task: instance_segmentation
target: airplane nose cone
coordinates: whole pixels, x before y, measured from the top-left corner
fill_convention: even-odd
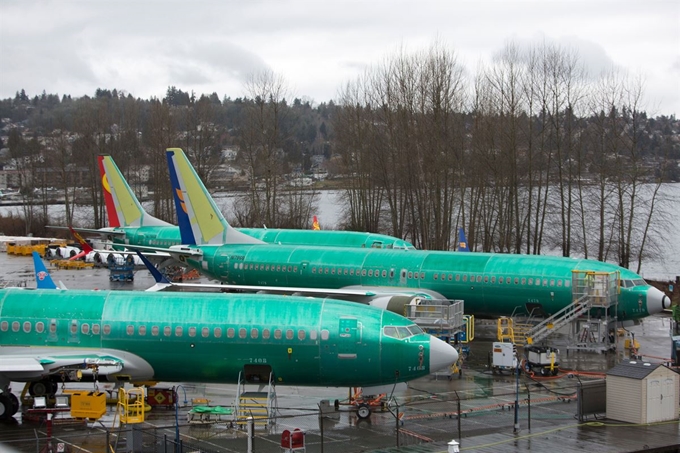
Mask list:
[[[429,371],[432,372],[448,367],[455,363],[458,359],[458,353],[454,347],[447,343],[439,339],[432,336],[430,340],[430,366]]]
[[[670,299],[662,292],[656,288],[652,287],[647,290],[647,310],[650,315],[661,312],[665,309],[670,307],[671,303]]]

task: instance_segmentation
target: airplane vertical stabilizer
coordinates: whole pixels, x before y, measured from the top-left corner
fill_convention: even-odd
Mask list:
[[[112,156],[104,155],[98,157],[99,161],[100,171],[102,175],[102,182],[110,227],[166,226],[172,226],[172,225],[154,217],[146,212],[132,190],[127,183],[122,174],[111,157]]]
[[[171,148],[166,151],[176,206],[176,210],[183,243],[187,245],[222,244],[254,244],[263,242],[233,229],[226,220],[196,173],[193,167],[182,150],[178,148]]]
[[[33,251],[32,254],[34,264],[36,283],[37,289],[58,289],[58,286],[55,284],[45,266],[40,256],[37,252]]]
[[[464,231],[463,227],[459,228],[458,237],[458,246],[457,251],[462,252],[470,252],[470,250],[467,243],[466,236],[464,232]]]

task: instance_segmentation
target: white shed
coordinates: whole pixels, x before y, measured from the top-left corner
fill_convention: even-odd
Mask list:
[[[664,365],[638,361],[626,361],[614,367],[607,372],[606,385],[606,417],[610,419],[628,422],[645,424],[663,421],[675,420],[679,419],[680,393],[680,374]]]

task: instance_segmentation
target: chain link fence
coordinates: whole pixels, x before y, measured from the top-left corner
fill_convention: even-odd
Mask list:
[[[420,390],[416,396],[381,402],[370,407],[371,416],[360,418],[357,405],[322,401],[317,408],[279,407],[271,419],[257,419],[254,423],[253,436],[249,437],[246,422],[237,423],[234,419],[190,424],[184,418],[179,426],[175,426],[175,410],[170,410],[155,420],[125,428],[106,428],[102,426],[55,426],[52,431],[52,440],[48,441],[44,425],[34,429],[30,436],[23,430],[23,437],[3,442],[12,451],[22,452],[65,451],[82,453],[107,452],[164,453],[168,452],[195,453],[199,452],[210,453],[237,452],[278,453],[288,451],[281,446],[284,433],[304,432],[305,452],[336,453],[406,451],[417,445],[420,451],[446,451],[446,444],[454,439],[465,445],[466,439],[497,433],[512,433],[517,422],[525,429],[533,423],[552,422],[560,418],[573,423],[577,405],[570,404],[576,391],[576,382],[571,381],[560,387],[553,387],[549,390],[540,384],[523,384],[516,393],[513,377],[509,377],[503,388],[491,391],[479,389],[427,394]],[[515,415],[515,400],[519,403]],[[46,449],[50,443],[52,450]],[[62,450],[56,449],[60,443]]]

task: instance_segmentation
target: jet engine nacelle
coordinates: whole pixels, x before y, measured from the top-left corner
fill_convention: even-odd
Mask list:
[[[73,257],[74,256],[80,252],[80,249],[79,249],[75,247],[67,246],[65,247],[59,247],[57,250],[57,255],[64,259]]]
[[[407,306],[415,306],[426,303],[427,299],[423,299],[421,296],[407,295],[385,295],[383,296],[375,296],[369,300],[369,305],[385,310],[387,310],[405,316]]]

